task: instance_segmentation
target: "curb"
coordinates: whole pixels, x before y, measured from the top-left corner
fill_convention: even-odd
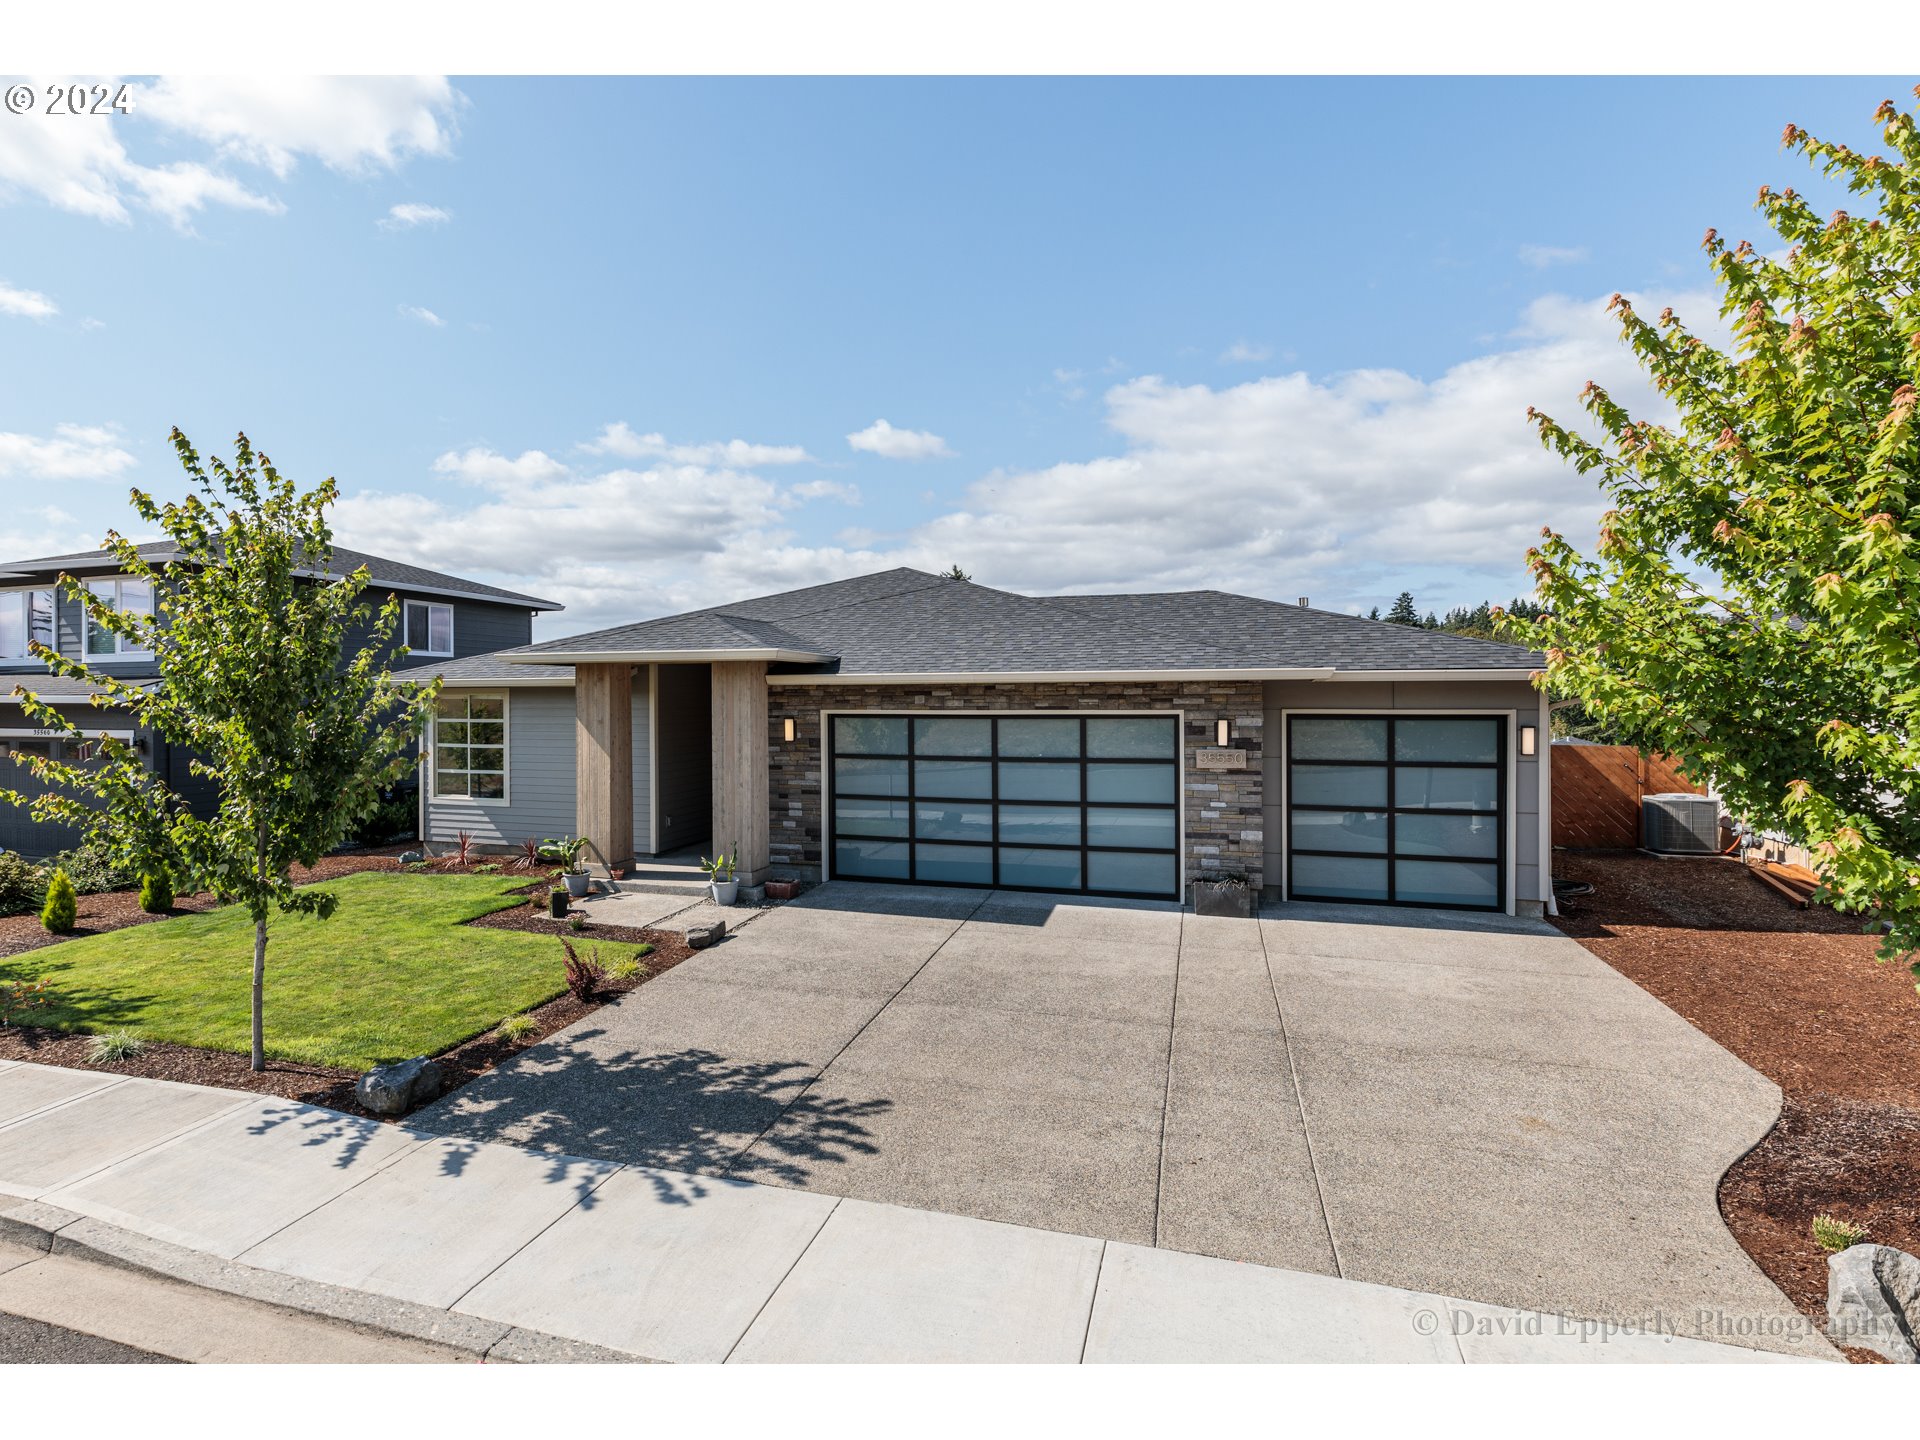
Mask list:
[[[358,1331],[434,1344],[487,1363],[636,1364],[658,1363],[644,1357],[507,1324],[262,1269],[212,1256],[40,1202],[26,1202],[0,1211],[0,1239],[53,1255],[66,1255],[122,1269],[146,1273],[299,1314],[331,1320]]]

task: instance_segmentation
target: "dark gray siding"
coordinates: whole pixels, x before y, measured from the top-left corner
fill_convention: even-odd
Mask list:
[[[27,808],[0,802],[0,850],[15,851],[33,857],[43,857],[76,846],[83,837],[77,828],[33,821]],[[63,707],[63,713],[77,717],[85,731],[132,731],[131,718],[122,710],[96,710],[89,707]],[[16,764],[11,754],[0,758],[0,787],[16,791],[29,800],[48,790],[25,766]],[[0,703],[0,732],[38,729],[38,722],[24,714],[17,704]],[[0,746],[21,737],[0,733]]]
[[[664,664],[656,667],[659,689],[657,702],[659,814],[658,845],[661,853],[669,853],[711,840],[712,753],[711,672],[707,665]]]
[[[454,612],[454,658],[464,658],[528,644],[531,639],[532,612],[522,607],[486,602],[456,599],[446,596],[394,592],[403,601],[413,599],[427,603],[452,605]],[[373,627],[369,624],[358,629],[350,639],[349,650],[355,650],[365,644]],[[411,668],[441,658],[412,655],[399,662],[398,668]],[[376,609],[385,602],[385,594],[376,594],[370,587],[366,601]],[[399,644],[404,634],[403,627],[396,625],[394,644]]]

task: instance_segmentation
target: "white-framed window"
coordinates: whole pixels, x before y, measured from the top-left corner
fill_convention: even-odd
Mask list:
[[[452,605],[409,600],[403,604],[404,626],[403,642],[413,655],[430,657],[451,658],[454,654],[454,615]]]
[[[55,645],[54,590],[47,588],[0,591],[0,660],[26,659],[30,656],[29,643],[36,642],[51,648]]]
[[[112,577],[87,581],[87,588],[109,606],[118,610],[152,615],[154,610],[152,585],[148,580],[131,577]],[[88,616],[84,622],[85,635],[84,653],[87,658],[150,657],[151,651],[139,647],[136,643],[105,628]]]
[[[505,693],[447,692],[441,696],[434,722],[432,760],[434,797],[463,797],[483,802],[504,803],[508,798],[507,771],[507,699]]]

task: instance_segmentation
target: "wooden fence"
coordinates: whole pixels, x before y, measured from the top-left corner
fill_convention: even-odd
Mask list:
[[[1683,777],[1672,757],[1644,754],[1628,746],[1551,744],[1552,843],[1566,848],[1633,849],[1642,843],[1641,800],[1644,795],[1675,792],[1704,793],[1704,788]]]

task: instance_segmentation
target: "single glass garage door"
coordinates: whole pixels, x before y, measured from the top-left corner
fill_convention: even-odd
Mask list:
[[[1470,909],[1505,910],[1506,780],[1504,716],[1367,716],[1290,716],[1287,735],[1289,897]]]
[[[1181,890],[1179,840],[1180,744],[1177,716],[860,715],[832,716],[829,741],[828,830],[833,877],[896,882],[1178,899]]]

